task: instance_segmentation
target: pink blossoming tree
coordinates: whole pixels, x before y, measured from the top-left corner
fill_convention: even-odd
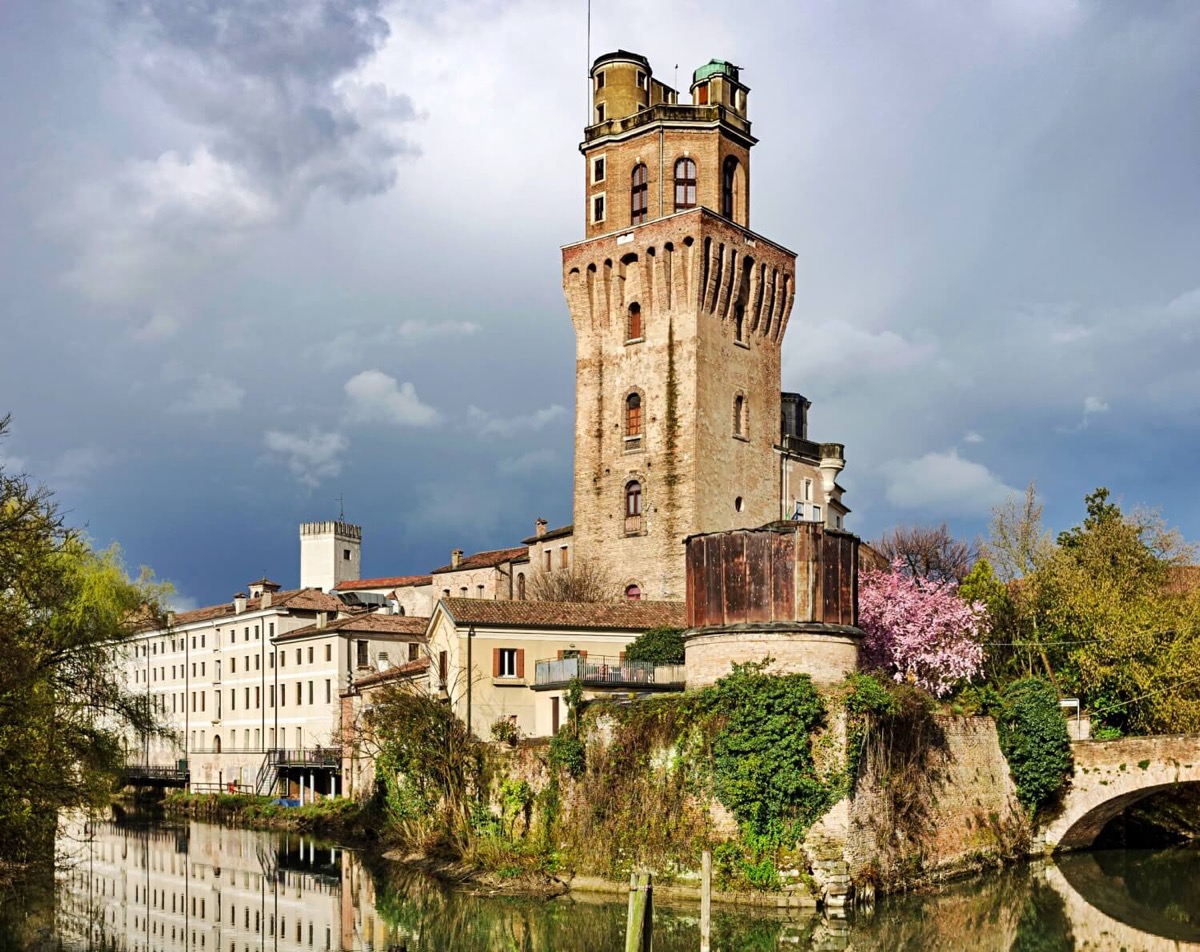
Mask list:
[[[957,596],[957,583],[951,580],[916,579],[904,573],[902,564],[898,559],[889,571],[874,570],[863,573],[860,578],[859,603],[860,626],[864,632],[864,666],[884,669],[896,680],[911,682],[939,697],[949,692],[956,683],[971,679],[981,668],[984,656],[981,640],[986,627],[986,607],[982,602],[968,603]]]

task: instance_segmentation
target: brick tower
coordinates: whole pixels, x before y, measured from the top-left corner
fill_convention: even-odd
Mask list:
[[[598,57],[591,70],[593,116],[580,148],[585,160],[585,240],[563,247],[564,290],[577,337],[574,529],[578,554],[598,560],[631,597],[683,599],[685,570],[684,538],[692,534],[756,525],[800,514],[840,527],[844,510],[834,478],[841,467],[841,446],[812,444],[798,426],[808,402],[796,395],[781,409],[780,348],[794,296],[795,254],[749,230],[750,151],[754,144],[739,67],[715,59],[694,72],[691,104],[679,104],[677,92],[654,78],[647,58],[624,50]],[[803,510],[804,499],[818,500],[815,509]]]

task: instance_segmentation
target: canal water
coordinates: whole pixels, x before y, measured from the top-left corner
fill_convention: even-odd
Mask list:
[[[583,897],[547,901],[471,895],[395,868],[372,868],[357,852],[306,837],[229,829],[202,823],[120,823],[104,821],[72,829],[59,846],[67,862],[56,883],[7,897],[0,909],[0,948],[145,952],[175,950],[210,952],[373,950],[421,952],[604,952],[623,949],[625,905]],[[716,910],[712,948],[721,952],[749,950],[1039,950],[1200,950],[1200,852],[1189,847],[1152,851],[1120,850],[1083,853],[963,881],[929,895],[893,897],[842,918],[761,910]],[[656,905],[654,952],[694,952],[700,947],[697,907]]]

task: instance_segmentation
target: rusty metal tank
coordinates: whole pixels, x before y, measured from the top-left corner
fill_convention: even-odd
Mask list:
[[[695,535],[685,540],[688,631],[685,636],[685,660],[688,689],[702,688],[728,673],[735,663],[771,661],[766,670],[778,673],[807,673],[818,683],[834,683],[857,669],[861,632],[857,626],[858,537],[814,522],[778,522],[756,529],[743,529]]]

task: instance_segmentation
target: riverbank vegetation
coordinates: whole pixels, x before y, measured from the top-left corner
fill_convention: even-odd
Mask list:
[[[162,731],[145,700],[127,690],[114,657],[142,623],[160,618],[167,587],[155,583],[147,570],[134,580],[125,571],[118,548],[96,551],[81,533],[67,526],[49,491],[23,474],[10,472],[0,463],[0,664],[0,832],[0,867],[51,860],[56,819],[61,810],[107,806],[124,758],[122,738],[127,730],[148,738]],[[0,439],[8,429],[8,417],[0,418]]]

